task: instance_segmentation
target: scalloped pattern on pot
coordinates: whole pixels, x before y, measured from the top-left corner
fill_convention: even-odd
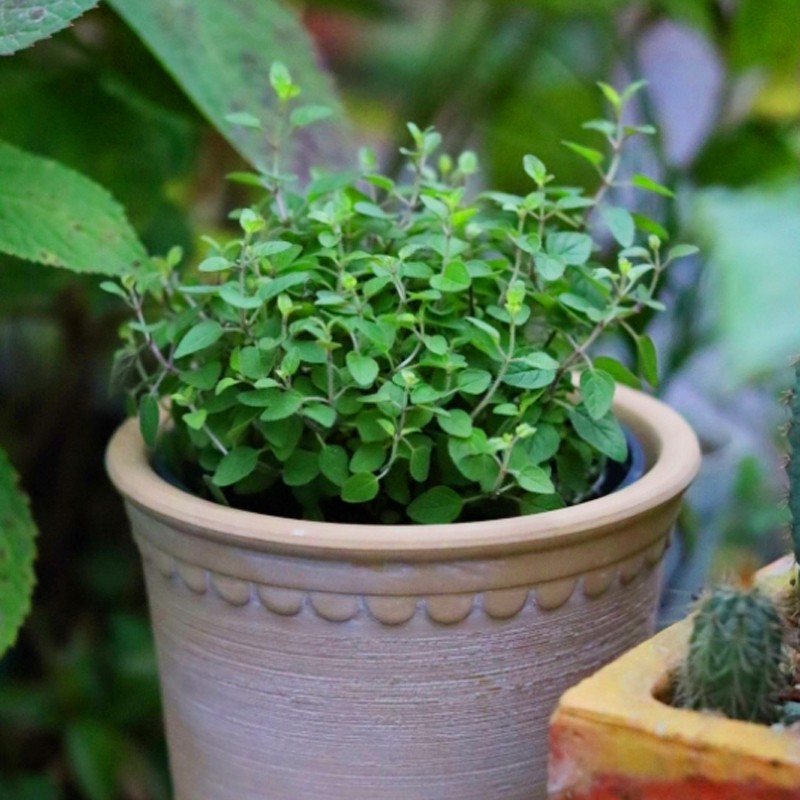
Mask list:
[[[138,542],[144,560],[150,563],[164,579],[183,584],[202,603],[210,592],[230,606],[241,607],[255,601],[272,613],[285,617],[295,616],[306,610],[329,622],[344,623],[364,613],[385,625],[400,625],[409,621],[422,609],[433,622],[445,625],[454,625],[481,611],[493,619],[504,620],[513,618],[529,604],[546,613],[562,607],[576,595],[576,589],[580,588],[579,600],[585,602],[600,598],[614,585],[626,586],[658,564],[666,549],[666,541],[657,543],[642,555],[592,571],[580,577],[543,582],[535,586],[470,593],[430,594],[423,597],[408,595],[359,595],[298,589],[254,583],[181,562],[160,550],[143,537]]]

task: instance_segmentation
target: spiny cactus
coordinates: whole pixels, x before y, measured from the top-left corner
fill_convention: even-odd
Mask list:
[[[787,433],[789,456],[787,464],[787,472],[789,483],[789,494],[788,501],[791,518],[791,535],[795,560],[800,564],[800,357],[795,363],[795,376],[794,385],[790,394],[790,406],[791,416]]]
[[[775,695],[785,684],[782,627],[780,615],[772,601],[758,590],[723,587],[714,590],[701,604],[696,614],[687,658],[678,676],[676,699],[678,705],[688,708],[720,711],[730,718],[770,723],[775,720],[777,711]]]

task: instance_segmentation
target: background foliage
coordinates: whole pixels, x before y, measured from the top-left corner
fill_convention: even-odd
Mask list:
[[[674,270],[662,295],[672,312],[649,326],[662,358],[662,391],[700,430],[707,456],[683,526],[686,535],[670,553],[671,582],[665,597],[665,619],[680,613],[708,573],[743,568],[782,551],[777,427],[784,415],[774,398],[788,381],[787,356],[800,345],[796,321],[800,121],[800,9],[795,0],[629,0],[431,1],[411,0],[318,0],[303,7],[303,19],[336,83],[358,136],[376,147],[391,171],[406,119],[437,124],[451,150],[477,150],[494,185],[512,192],[522,189],[518,166],[524,152],[537,152],[564,181],[588,185],[592,172],[558,143],[579,137],[580,121],[600,115],[597,79],[619,85],[636,76],[650,81],[638,114],[662,130],[657,142],[634,153],[627,167],[633,173],[646,166],[677,193],[677,205],[662,208],[656,194],[644,210],[665,220],[673,239],[701,240],[705,259],[688,260]],[[41,533],[35,608],[15,648],[0,662],[0,799],[158,800],[169,797],[152,649],[136,552],[127,535],[121,507],[102,473],[102,449],[122,414],[121,402],[106,391],[120,311],[89,277],[35,267],[4,255],[0,264],[0,443],[8,450],[30,496]],[[238,151],[205,121],[219,113],[200,87],[175,83],[176,65],[159,63],[155,38],[146,46],[107,4],[99,5],[53,36],[0,61],[0,140],[57,161],[98,181],[122,204],[139,239],[154,253],[180,243],[191,259],[201,234],[225,234],[228,211],[245,201],[247,189],[222,179],[253,152],[224,124]],[[266,22],[228,36],[206,35],[196,55],[231,46],[256,50],[268,62],[277,56],[268,48],[287,45],[290,67],[303,42],[271,27],[273,3],[254,2]],[[8,3],[0,3],[0,50],[10,51],[9,26]],[[49,2],[62,22],[91,4]],[[118,1],[114,5],[143,33],[147,23],[132,17],[141,4]],[[225,3],[229,19],[246,12],[247,0]],[[46,4],[15,3],[28,11]],[[311,70],[311,57],[295,69]]]

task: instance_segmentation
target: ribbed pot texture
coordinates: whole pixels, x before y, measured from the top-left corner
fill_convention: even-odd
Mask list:
[[[107,456],[108,473],[125,499],[133,533],[141,551],[157,648],[175,800],[537,800],[545,796],[548,719],[562,691],[652,634],[658,594],[659,566],[684,491],[699,468],[699,447],[690,427],[663,403],[622,387],[617,391],[616,412],[644,444],[649,469],[639,481],[610,495],[568,509],[490,522],[431,526],[362,526],[295,521],[224,508],[181,491],[155,475],[134,419],[124,424],[113,437]]]

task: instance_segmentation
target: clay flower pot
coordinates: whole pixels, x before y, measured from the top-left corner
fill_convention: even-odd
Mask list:
[[[670,673],[684,660],[691,631],[690,618],[673,625],[564,694],[551,721],[550,800],[668,800],[800,800],[800,736],[753,723],[672,707],[656,698],[668,685]],[[759,573],[759,583],[774,591],[786,586],[794,560],[785,558]]]
[[[125,499],[133,533],[142,553],[158,655],[176,800],[530,800],[545,796],[548,717],[564,689],[650,635],[659,587],[659,564],[684,491],[699,467],[699,449],[693,432],[678,415],[658,401],[631,390],[618,389],[616,411],[644,444],[648,470],[639,481],[610,495],[564,510],[491,522],[428,526],[360,526],[296,521],[228,509],[184,493],[160,478],[151,468],[135,420],[123,424],[108,447],[107,465],[112,480]]]

